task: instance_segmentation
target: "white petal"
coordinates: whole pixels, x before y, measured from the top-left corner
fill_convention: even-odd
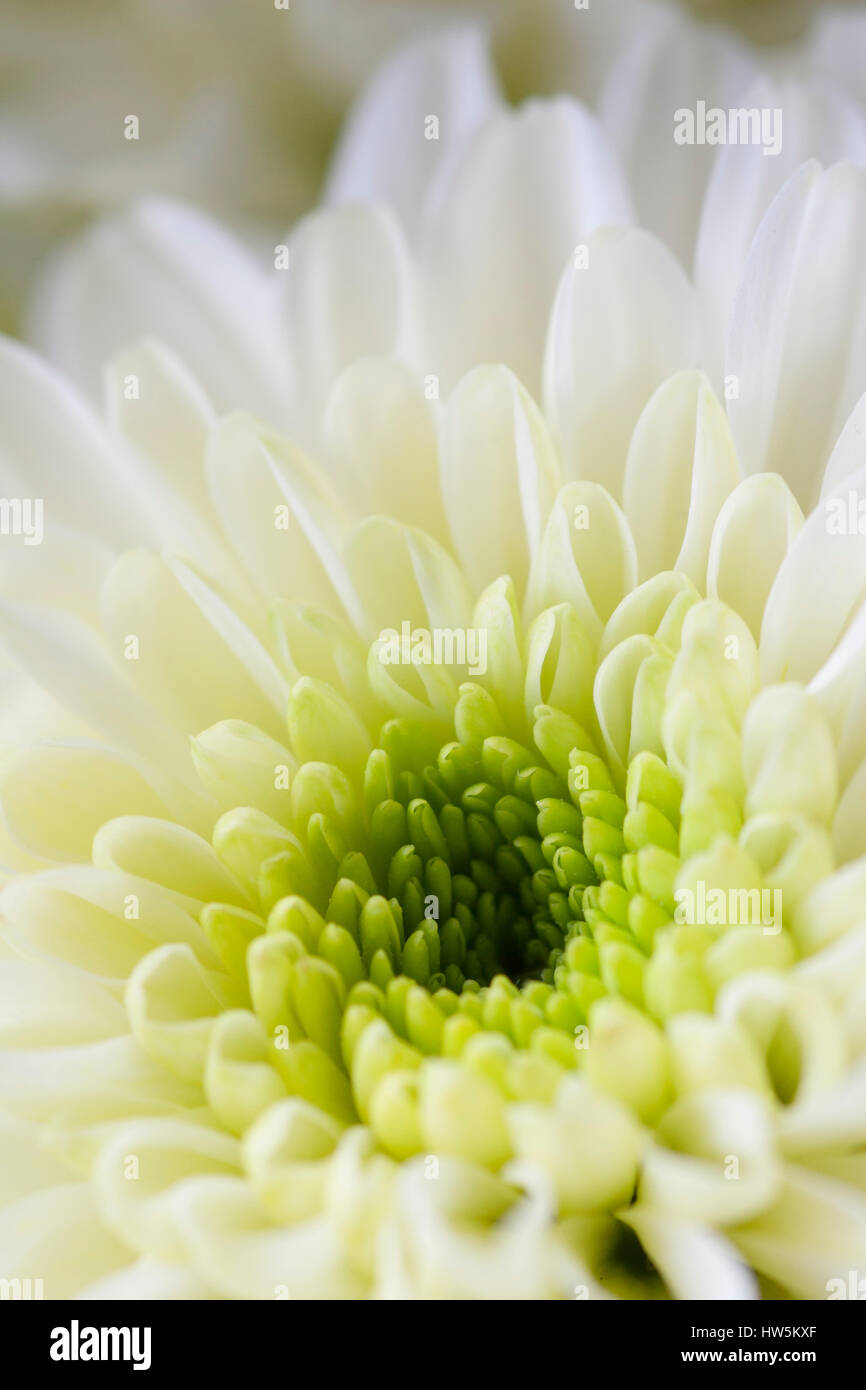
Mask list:
[[[439,483],[436,429],[433,414],[418,378],[404,364],[384,358],[364,358],[348,367],[335,382],[328,398],[324,425],[325,447],[336,490],[357,515],[381,514],[422,528],[431,535],[447,543],[448,537]]]
[[[193,914],[200,912],[200,900],[188,896],[183,887],[177,892],[115,869],[98,870],[85,865],[51,870],[40,874],[20,876],[2,890],[4,934],[20,958],[65,962],[104,981],[124,980],[132,967],[155,946],[166,942],[185,943],[209,966],[216,965],[216,958]],[[164,857],[171,848],[163,834],[159,847]],[[218,880],[223,889],[232,887],[224,874]],[[190,880],[189,890],[194,893],[197,880]],[[123,821],[110,823],[122,831]],[[189,853],[181,863],[189,868]],[[117,841],[120,832],[116,829],[111,833]]]
[[[413,229],[419,217],[422,201],[436,171],[498,104],[497,82],[489,60],[484,31],[471,27],[457,27],[417,38],[389,57],[365,88],[344,129],[329,174],[326,201],[333,203],[380,199],[398,211],[406,228]],[[438,122],[434,129],[429,123],[432,117]]]
[[[246,415],[230,415],[212,432],[207,459],[207,475],[215,506],[238,557],[262,592],[268,597],[294,598],[339,614],[342,606],[355,622],[358,618],[358,605],[337,551],[346,526],[343,508],[327,479],[293,443],[270,433]]]
[[[284,374],[273,295],[266,272],[243,247],[204,214],[178,202],[151,198],[94,226],[45,273],[32,310],[31,337],[94,399],[100,399],[103,362],[134,339],[151,335],[165,342],[188,363],[218,410],[245,407],[279,420],[283,414]]]
[[[632,591],[637,581],[637,558],[632,534],[622,510],[604,488],[592,482],[568,483],[560,492],[553,507],[532,567],[525,608],[528,617],[556,603],[567,602],[574,607],[583,625],[594,640],[599,640],[605,623],[624,596]]]
[[[44,859],[88,861],[94,834],[105,821],[123,813],[166,816],[166,805],[132,760],[103,746],[68,742],[51,744],[23,745],[6,760],[0,772],[0,801],[7,826],[14,837]]]
[[[412,270],[402,230],[394,215],[385,207],[371,203],[315,212],[301,222],[288,242],[289,266],[283,275],[280,309],[288,345],[293,433],[307,446],[319,442],[322,414],[329,389],[340,372],[357,358],[377,354],[411,357],[415,333]]]
[[[759,1294],[756,1280],[733,1246],[722,1236],[713,1230],[687,1224],[666,1213],[660,1215],[638,1204],[621,1214],[621,1219],[636,1232],[646,1253],[658,1269],[674,1299],[716,1301],[757,1299]]]
[[[165,1067],[152,1061],[131,1038],[124,1036],[82,1045],[0,1051],[0,1098],[4,1107],[21,1116],[45,1122],[55,1118],[81,1124],[98,1123],[105,1120],[139,1114],[164,1113],[179,1105],[201,1105],[200,1089],[173,1076]]]
[[[183,733],[194,733],[224,718],[242,718],[279,737],[284,731],[284,683],[266,652],[238,618],[202,582],[178,562],[169,562],[142,550],[123,555],[105,579],[102,600],[103,622],[110,649],[118,663],[125,662],[130,684]]]
[[[129,1023],[123,1005],[91,977],[59,962],[1,961],[0,968],[0,1045],[11,1048],[79,1044],[129,1033]]]
[[[332,1223],[319,1219],[287,1227],[274,1226],[247,1183],[236,1178],[204,1178],[181,1185],[172,1198],[176,1221],[196,1270],[230,1297],[272,1299],[283,1296],[281,1289],[291,1298],[357,1298],[364,1292],[364,1285],[345,1258]]]
[[[184,1248],[174,1229],[169,1210],[172,1188],[187,1179],[238,1173],[240,1165],[240,1149],[237,1141],[222,1130],[172,1117],[142,1119],[117,1129],[100,1149],[93,1174],[96,1199],[103,1220],[125,1244],[159,1259],[184,1261]],[[130,1178],[129,1156],[138,1160],[134,1178]]]
[[[347,548],[347,564],[366,612],[368,631],[378,634],[384,627],[395,626],[399,629],[403,620],[425,629],[463,627],[470,619],[471,597],[461,570],[447,551],[424,533],[383,518],[373,517],[362,523],[350,539]]]
[[[71,612],[97,626],[99,594],[103,578],[114,558],[114,551],[97,538],[50,520],[46,530],[46,545],[30,546],[5,538],[0,549],[0,592],[29,602]],[[50,519],[49,503],[45,511]]]
[[[88,1183],[69,1183],[30,1194],[0,1211],[0,1266],[4,1278],[39,1278],[42,1282],[42,1296],[51,1299],[65,1299],[74,1296],[82,1286],[105,1275],[128,1262],[129,1253],[100,1222]]]
[[[641,223],[666,242],[686,265],[690,265],[702,200],[717,149],[703,143],[686,146],[674,142],[675,111],[687,108],[694,110],[699,99],[709,107],[727,107],[742,99],[754,66],[745,49],[728,34],[690,23],[680,10],[656,13],[654,23],[637,23],[620,47],[600,102],[601,115],[627,172]]]
[[[802,512],[784,480],[776,474],[757,474],[740,482],[721,507],[713,530],[707,566],[707,595],[722,600],[747,622],[754,638],[759,638],[766,600],[777,573],[803,523]]]
[[[725,371],[738,379],[739,393],[728,402],[733,431],[745,472],[776,471],[785,477],[804,509],[814,504],[832,447],[866,384],[866,302],[851,289],[866,277],[866,173],[844,162],[823,173],[810,162],[788,181],[763,219],[749,255],[734,310]]]
[[[187,745],[147,701],[140,699],[117,674],[104,646],[86,624],[72,616],[8,601],[0,604],[0,639],[38,685],[92,729],[97,729],[113,742],[162,768],[195,783]]]
[[[849,781],[839,801],[833,823],[833,845],[840,864],[845,864],[866,855],[866,760],[860,765]],[[862,728],[862,703],[860,703],[861,723]]]
[[[695,278],[706,308],[707,355],[714,381],[720,378],[724,364],[724,349],[737,290],[753,237],[770,204],[787,179],[810,157],[828,165],[847,157],[857,164],[866,164],[866,114],[852,99],[825,83],[801,80],[772,81],[763,76],[742,98],[744,109],[781,113],[781,148],[768,157],[761,142],[725,145],[718,150],[704,200],[695,258]]]
[[[424,213],[421,258],[427,295],[425,310],[433,327],[432,370],[444,377],[447,387],[480,362],[505,362],[533,394],[539,389],[544,336],[557,282],[574,246],[602,224],[630,222],[629,200],[598,122],[576,102],[563,98],[491,117],[460,158],[445,170]]]
[[[643,230],[606,228],[587,240],[587,265],[575,263],[567,268],[559,284],[548,333],[545,363],[545,409],[560,443],[565,478],[588,478],[601,483],[619,498],[629,442],[640,412],[655,389],[677,370],[694,364],[696,333],[694,294],[684,274],[665,247]]]
[[[170,1264],[143,1257],[134,1262],[80,1289],[77,1295],[80,1300],[106,1301],[128,1301],[136,1303],[155,1301],[203,1300],[213,1297],[213,1287],[185,1265]]]
[[[866,392],[864,392],[852,410],[838,438],[828,461],[824,475],[821,493],[822,499],[841,490],[841,484],[853,473],[862,469],[866,463]]]
[[[833,1287],[830,1281],[839,1280],[847,1286],[849,1270],[862,1270],[866,1261],[866,1199],[853,1188],[802,1169],[792,1168],[783,1195],[764,1216],[746,1226],[733,1229],[731,1235],[751,1263],[797,1299],[824,1300]]]
[[[61,1161],[47,1150],[40,1127],[29,1121],[5,1113],[0,1115],[0,1202],[5,1205],[30,1192],[65,1182],[69,1177],[69,1170]]]
[[[764,684],[779,680],[809,680],[827,660],[866,592],[866,547],[862,536],[849,530],[841,534],[834,530],[833,498],[827,499],[810,515],[778,571],[767,601],[761,632],[761,671]],[[862,469],[836,492],[844,508],[849,488],[856,491],[866,489],[866,469]]]
[[[670,568],[688,575],[697,586],[703,586],[711,534],[720,508],[740,477],[725,414],[702,372],[684,370],[659,387],[641,414],[629,448],[623,490],[624,508],[638,551],[641,581]]]
[[[445,407],[440,443],[443,500],[456,549],[472,586],[478,590],[502,575],[509,574],[522,593],[530,563],[538,547],[558,483],[558,468],[554,448],[541,412],[511,372],[503,367],[478,367],[462,379]]]
[[[119,462],[97,418],[63,377],[34,353],[9,339],[0,338],[0,414],[4,422],[3,442],[0,446],[0,484],[4,498],[42,499],[45,537],[50,544],[53,520],[100,537],[114,547],[152,539],[153,533],[139,515],[136,497],[119,470]]]
[[[212,502],[205,474],[205,456],[208,437],[214,421],[214,412],[197,381],[173,353],[154,339],[140,341],[118,352],[105,367],[106,414],[117,443],[134,461],[135,473],[155,529],[163,541],[219,579],[223,587],[229,584],[243,592],[243,585],[226,543]]]

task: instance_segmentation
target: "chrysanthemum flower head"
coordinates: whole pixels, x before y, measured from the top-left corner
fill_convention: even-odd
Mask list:
[[[863,1143],[864,836],[862,421],[864,314],[848,291],[863,248],[864,176],[851,165],[805,166],[777,194],[762,184],[740,290],[707,304],[660,240],[629,224],[629,195],[590,116],[561,100],[491,117],[439,171],[413,240],[385,208],[350,204],[313,216],[291,238],[278,291],[224,234],[182,208],[154,204],[102,227],[54,272],[37,309],[42,342],[93,392],[105,357],[106,425],[36,356],[6,343],[0,389],[14,409],[8,461],[44,498],[45,545],[19,548],[26,597],[2,603],[2,631],[43,737],[9,754],[0,786],[15,876],[3,891],[5,1208],[0,1213],[0,1273],[43,1277],[48,1295],[291,1297],[817,1297],[866,1260]],[[705,223],[700,264],[720,254]]]

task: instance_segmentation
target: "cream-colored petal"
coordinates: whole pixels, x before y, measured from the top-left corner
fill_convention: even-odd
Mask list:
[[[139,550],[123,555],[105,579],[102,596],[103,624],[115,662],[127,671],[130,685],[180,731],[189,734],[227,717],[245,719],[278,736],[281,731],[286,687],[272,660],[244,624],[199,578],[181,563]]]
[[[854,406],[836,442],[827,464],[821,490],[821,500],[834,495],[844,495],[843,483],[853,474],[862,470],[866,461],[866,391]]]
[[[564,477],[594,479],[620,498],[629,442],[641,412],[654,390],[677,370],[693,365],[696,353],[696,321],[694,293],[678,263],[662,243],[643,230],[606,227],[586,239],[586,258],[573,260],[562,275],[552,308],[545,355],[544,394],[546,413],[561,447]]]
[[[678,1220],[674,1213],[659,1214],[638,1204],[620,1214],[621,1219],[636,1232],[644,1250],[660,1273],[673,1298],[689,1301],[720,1301],[757,1299],[759,1295],[757,1282],[733,1245],[715,1231]]]
[[[214,411],[197,381],[174,352],[155,339],[143,339],[116,353],[104,367],[107,418],[118,449],[129,453],[153,527],[166,546],[174,549],[217,580],[224,590],[229,587],[244,595],[244,584],[221,528],[205,479],[205,459],[208,437],[214,422]]]
[[[100,1302],[108,1301],[127,1301],[137,1303],[155,1301],[205,1300],[214,1297],[214,1287],[185,1265],[169,1264],[144,1257],[80,1289],[77,1294],[78,1299]]]
[[[519,592],[524,590],[529,565],[538,547],[559,480],[555,451],[540,411],[512,373],[503,367],[478,367],[463,378],[448,401],[443,416],[440,447],[443,500],[455,546],[472,587],[478,590],[505,573],[511,576]]]
[[[184,827],[163,820],[141,816],[125,815],[103,825],[93,841],[93,861],[96,868],[132,874],[203,903],[214,901],[230,903],[239,906],[247,906],[242,889],[222,865],[208,842]]]
[[[146,699],[141,698],[118,675],[105,646],[89,626],[75,616],[4,600],[0,605],[0,638],[34,682],[90,729],[96,729],[117,746],[155,766],[163,776],[170,775],[182,783],[201,812],[201,794],[195,783],[186,742]]]
[[[245,406],[279,422],[284,416],[285,367],[267,262],[262,264],[207,215],[180,202],[151,197],[90,227],[76,244],[61,253],[43,274],[30,316],[31,337],[92,399],[100,399],[103,364],[118,350],[141,336],[151,335],[171,345],[192,370],[219,411]]]
[[[740,482],[722,505],[713,528],[707,566],[707,594],[734,609],[748,624],[754,638],[759,639],[766,601],[773,582],[803,523],[803,515],[787,484],[776,474],[756,474]]]
[[[61,960],[107,980],[124,979],[134,964],[156,943],[186,942],[206,964],[215,965],[215,957],[191,911],[198,911],[198,900],[171,892],[143,878],[111,870],[103,871],[83,866],[54,869],[38,875],[21,876],[5,886],[2,895],[3,931],[21,956]],[[214,886],[226,886],[222,880],[214,880]]]
[[[317,211],[301,221],[288,242],[289,268],[282,273],[280,310],[288,347],[289,391],[293,432],[306,447],[320,441],[322,414],[329,390],[337,377],[356,358],[379,354],[411,358],[416,334],[413,271],[402,228],[392,212],[384,206],[370,203]]]
[[[438,170],[471,136],[478,124],[499,104],[497,80],[489,60],[485,31],[469,25],[434,31],[403,46],[388,58],[366,87],[345,126],[328,177],[326,200],[332,204],[379,198],[396,209],[407,228],[414,231],[425,195]]]
[[[438,471],[438,455],[435,419],[420,380],[405,364],[386,358],[364,358],[350,365],[335,382],[327,401],[324,424],[325,453],[337,493],[356,515],[381,514],[420,527],[447,545],[449,537],[443,510]]]
[[[545,332],[559,277],[576,244],[586,240],[597,226],[631,221],[629,199],[599,123],[573,100],[561,97],[549,102],[531,102],[516,111],[507,110],[488,119],[459,157],[446,166],[424,210],[420,256],[426,291],[425,312],[431,326],[430,369],[443,377],[447,389],[478,363],[503,362],[515,372],[530,392],[538,393]]]
[[[84,743],[56,743],[23,746],[8,758],[0,770],[0,806],[11,834],[36,854],[48,860],[88,861],[94,834],[105,821],[124,813],[165,816],[168,810],[152,784],[134,762],[108,748]]]
[[[342,505],[329,481],[293,443],[268,431],[252,418],[241,414],[227,417],[212,433],[207,458],[207,476],[215,507],[239,559],[261,591],[269,597],[294,598],[338,614],[344,609],[352,620],[358,622],[358,604],[339,557],[339,546],[346,524]]]
[[[159,1260],[183,1262],[185,1251],[173,1228],[169,1208],[172,1188],[185,1180],[214,1174],[233,1175],[239,1171],[240,1151],[237,1142],[223,1131],[179,1118],[161,1117],[144,1119],[116,1128],[100,1149],[93,1173],[94,1195],[103,1220],[125,1245]]]
[[[403,621],[425,629],[466,627],[471,611],[470,593],[462,572],[448,552],[423,532],[383,518],[372,517],[360,525],[350,538],[347,548],[346,563],[367,615],[367,632],[377,635],[390,626],[399,632]]]
[[[640,416],[629,447],[623,487],[623,506],[637,547],[641,579],[646,579],[661,571],[673,568],[687,575],[699,588],[703,585],[712,530],[720,508],[739,479],[739,469],[725,414],[703,373],[689,370],[678,373],[657,389]]]
[[[745,473],[781,472],[803,508],[814,506],[831,450],[866,382],[866,306],[850,286],[859,284],[866,273],[866,173],[846,161],[823,172],[815,162],[804,166],[785,184],[762,221],[749,255],[734,310],[725,373],[737,378],[739,391],[728,401],[732,427]]]
[[[345,1260],[331,1224],[321,1218],[290,1227],[275,1227],[247,1183],[242,1180],[212,1177],[189,1182],[178,1188],[173,1198],[174,1216],[196,1270],[229,1297],[266,1299],[301,1298],[345,1299],[362,1296],[366,1288]]]
[[[53,522],[99,537],[111,547],[147,542],[154,534],[143,515],[129,469],[124,467],[96,416],[64,377],[38,355],[10,339],[0,338],[0,413],[4,421],[4,435],[0,451],[0,484],[4,498],[41,499],[45,540],[50,545]]]
[[[0,1103],[14,1114],[45,1123],[69,1121],[76,1126],[101,1123],[112,1119],[149,1114],[164,1114],[180,1106],[201,1105],[201,1093],[198,1087],[171,1074],[164,1066],[151,1060],[131,1037],[120,1037],[89,1044],[0,1052]]]
[[[633,538],[626,518],[619,506],[603,487],[588,481],[567,484],[558,494],[532,565],[525,604],[527,617],[558,602],[570,602],[592,639],[598,642],[605,624],[625,595],[632,591],[637,581],[637,557]]]
[[[41,1280],[41,1293],[29,1296],[50,1299],[71,1298],[85,1285],[128,1263],[129,1252],[105,1227],[99,1219],[91,1191],[87,1183],[69,1183],[33,1193],[0,1210],[0,1277]]]
[[[59,962],[0,961],[0,1046],[21,1048],[84,1043],[125,1034],[129,1031],[128,1019],[121,1003],[89,976]]]
[[[761,630],[761,672],[764,683],[786,679],[809,681],[827,660],[866,593],[866,546],[861,535],[844,525],[849,487],[856,492],[866,486],[866,471],[864,467],[811,513],[780,567],[768,597]]]
[[[705,307],[705,349],[713,382],[720,382],[724,369],[724,353],[734,302],[752,241],[766,210],[787,179],[810,157],[829,165],[845,157],[860,165],[866,163],[866,112],[842,90],[809,74],[794,78],[761,76],[743,95],[739,106],[759,113],[761,139],[722,146],[716,152],[702,208],[695,255],[695,279]],[[765,136],[774,154],[765,155]]]
[[[866,1199],[853,1188],[808,1171],[792,1167],[782,1196],[765,1215],[748,1225],[734,1229],[729,1233],[751,1264],[760,1272],[767,1275],[796,1299],[825,1300],[835,1285],[830,1281],[838,1280],[847,1288],[850,1270],[861,1270],[866,1262]]]
[[[658,7],[648,23],[643,7],[618,46],[599,102],[602,118],[628,176],[640,222],[672,248],[683,264],[690,265],[705,188],[718,150],[707,143],[680,144],[675,138],[677,110],[695,109],[698,101],[727,108],[741,101],[755,66],[749,51],[731,35],[709,25],[696,25],[679,8]]]

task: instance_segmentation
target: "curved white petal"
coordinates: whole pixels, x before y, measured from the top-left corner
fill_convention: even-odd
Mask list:
[[[697,143],[686,145],[675,142],[676,111],[695,108],[700,100],[709,108],[739,105],[753,72],[753,61],[746,50],[729,34],[690,23],[680,9],[656,12],[653,23],[636,23],[619,50],[602,93],[599,111],[628,175],[640,221],[674,250],[684,265],[690,264],[704,192],[717,150],[713,145]]]
[[[759,637],[766,600],[773,582],[803,523],[803,515],[787,484],[776,474],[756,474],[739,482],[721,507],[713,529],[707,565],[707,594],[724,602],[745,620],[755,638]]]
[[[0,767],[0,805],[9,833],[43,859],[80,861],[89,859],[94,834],[105,821],[124,813],[165,816],[168,810],[155,789],[130,758],[99,745],[68,741],[64,743],[22,744]]]
[[[703,587],[712,530],[721,506],[739,480],[739,470],[725,414],[703,373],[683,370],[658,388],[641,414],[629,447],[623,490],[623,505],[638,551],[641,581],[669,568],[688,575],[697,586]]]
[[[448,534],[441,497],[435,418],[421,382],[405,364],[386,358],[363,358],[346,368],[334,384],[327,401],[324,420],[325,452],[336,491],[356,515],[381,514],[422,528],[447,544]]]
[[[732,429],[746,473],[773,471],[782,473],[803,508],[813,506],[832,447],[866,384],[866,299],[851,289],[866,278],[866,173],[845,162],[822,172],[815,162],[802,167],[782,188],[761,223],[748,258],[734,309],[725,372],[737,379],[738,393],[729,400]]]
[[[497,81],[490,62],[484,30],[466,25],[424,35],[397,50],[367,84],[343,132],[331,166],[325,198],[335,204],[374,198],[389,203],[400,215],[405,226],[412,231],[418,221],[424,197],[438,168],[461,147],[477,126],[499,103]]]
[[[755,1299],[759,1297],[757,1281],[732,1244],[717,1232],[678,1220],[672,1213],[659,1214],[639,1204],[621,1213],[621,1219],[636,1232],[645,1251],[662,1276],[673,1297],[680,1300],[718,1301]]]
[[[465,627],[471,612],[471,596],[462,572],[449,553],[423,532],[384,518],[372,517],[361,524],[349,539],[346,555],[348,568],[367,616],[367,630],[376,635],[389,626],[399,629],[403,621],[425,629]]]
[[[106,576],[102,596],[103,623],[109,648],[117,664],[124,663],[130,685],[167,720],[184,733],[194,733],[224,718],[242,718],[279,736],[283,731],[283,682],[269,656],[236,615],[185,566],[144,551],[128,551]]]
[[[601,224],[630,222],[630,203],[600,125],[585,109],[569,99],[561,98],[493,116],[476,134],[461,157],[446,168],[424,211],[420,255],[426,294],[425,311],[432,330],[431,370],[442,376],[447,389],[479,362],[505,362],[533,394],[538,393],[545,331],[559,276],[573,249]]]
[[[811,513],[780,567],[768,597],[761,630],[761,670],[763,683],[781,680],[810,680],[828,659],[866,592],[866,545],[862,536],[847,524],[847,504],[849,488],[857,495],[866,495],[866,471],[864,467]]]
[[[31,335],[38,346],[95,400],[101,396],[103,362],[134,339],[151,335],[166,342],[187,362],[218,410],[245,407],[279,420],[284,417],[284,365],[272,292],[266,270],[238,243],[206,215],[179,202],[153,198],[98,223],[46,271],[37,292],[31,318]]]
[[[39,499],[42,504],[44,538],[50,544],[53,521],[99,537],[112,546],[148,541],[154,534],[140,514],[140,507],[100,422],[65,378],[33,352],[10,339],[0,338],[0,415],[4,423],[0,454],[0,488],[5,499]]]
[[[295,598],[334,613],[344,608],[353,621],[358,621],[358,607],[338,552],[346,525],[343,508],[329,482],[294,444],[272,434],[246,415],[230,415],[212,432],[207,455],[207,476],[215,508],[241,562],[265,597]]]
[[[511,372],[503,367],[478,367],[461,380],[444,409],[440,441],[443,502],[457,553],[472,586],[478,591],[499,576],[508,573],[522,593],[529,566],[538,547],[558,483],[558,464],[546,424],[536,405]]]
[[[551,316],[545,356],[544,393],[546,412],[560,443],[565,478],[588,478],[603,484],[616,498],[620,495],[629,442],[641,411],[654,390],[677,370],[694,365],[696,346],[695,295],[682,270],[666,248],[643,230],[606,228],[587,239],[585,260],[575,260],[562,275]]]
[[[376,204],[356,204],[314,212],[300,222],[287,244],[289,265],[282,275],[279,306],[288,350],[290,407],[293,431],[307,447],[319,443],[322,414],[329,389],[341,371],[358,357],[380,354],[412,359],[416,331],[414,272],[401,226],[389,208]]]
[[[600,639],[604,625],[625,595],[631,592],[637,581],[637,557],[633,538],[625,515],[607,491],[595,482],[567,483],[557,496],[532,565],[525,606],[528,617],[556,603],[567,602],[573,606],[586,630],[595,641]]]
[[[104,368],[107,419],[117,447],[129,455],[155,531],[166,544],[206,570],[222,584],[244,592],[243,581],[227,545],[207,485],[205,461],[208,440],[215,418],[210,402],[183,362],[169,349],[153,338],[137,341],[114,355]]]
[[[762,140],[719,147],[703,203],[695,257],[695,279],[705,307],[705,352],[714,381],[718,381],[724,369],[725,345],[738,286],[754,235],[766,211],[786,180],[809,158],[818,158],[825,166],[847,157],[860,166],[866,162],[866,113],[854,100],[825,82],[800,79],[773,80],[763,75],[742,97],[743,108],[768,113],[770,125],[766,132],[772,137],[774,113],[778,111],[780,147],[768,156]]]

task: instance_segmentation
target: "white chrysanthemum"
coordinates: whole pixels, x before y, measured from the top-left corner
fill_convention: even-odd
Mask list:
[[[10,880],[3,892],[0,1276],[42,1278],[47,1296],[190,1297],[818,1297],[866,1260],[864,1124],[866,538],[861,532],[866,310],[855,293],[866,254],[866,175],[849,162],[797,166],[799,153],[838,158],[860,127],[834,128],[819,95],[788,86],[790,178],[754,150],[727,151],[717,162],[698,241],[697,291],[664,243],[630,223],[631,197],[596,120],[568,99],[491,113],[423,179],[411,235],[385,206],[339,205],[300,224],[276,282],[214,225],[181,206],[152,202],[96,229],[45,282],[34,317],[42,346],[77,384],[11,341],[0,358],[4,496],[44,501],[42,545],[6,536],[0,633],[14,661],[0,790]],[[421,83],[481,51],[451,34],[415,70]],[[372,100],[349,135],[369,169],[362,128],[382,129]],[[395,155],[378,191],[398,201],[404,179]],[[102,420],[83,398],[105,390]],[[451,656],[427,661],[438,633]]]

